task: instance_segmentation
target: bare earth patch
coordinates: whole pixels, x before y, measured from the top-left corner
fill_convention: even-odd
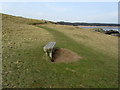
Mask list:
[[[72,62],[77,61],[82,57],[79,56],[74,52],[70,50],[63,48],[58,48],[60,49],[55,49],[53,55],[53,60],[51,61],[56,62]]]

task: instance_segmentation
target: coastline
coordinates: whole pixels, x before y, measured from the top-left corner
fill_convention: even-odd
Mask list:
[[[111,27],[116,28],[120,27],[120,26],[84,26],[81,25],[77,27]]]

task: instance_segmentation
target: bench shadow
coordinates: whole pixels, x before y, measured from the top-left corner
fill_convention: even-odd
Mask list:
[[[56,46],[53,50],[52,55],[51,62],[55,62],[55,60],[57,57],[56,58],[57,53],[59,50],[58,46],[57,48]]]

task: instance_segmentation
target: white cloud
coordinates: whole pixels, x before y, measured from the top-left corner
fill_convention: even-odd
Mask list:
[[[2,4],[0,2],[0,14],[2,11]]]
[[[54,11],[58,13],[62,13],[67,11],[67,9],[62,7],[56,6],[56,4],[54,3],[50,4],[45,4],[45,8],[46,7],[49,9]]]
[[[10,9],[9,4],[6,5],[5,3],[1,3],[1,8],[2,8],[1,12],[5,13],[5,12],[10,10],[11,8]]]
[[[118,22],[118,11],[113,11],[115,12],[111,12],[106,14],[102,14],[94,16],[88,17],[90,16],[86,17],[84,18],[89,22],[107,22],[105,23],[109,22],[113,23],[111,22]]]

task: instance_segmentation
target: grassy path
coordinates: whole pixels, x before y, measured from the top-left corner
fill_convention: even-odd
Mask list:
[[[52,29],[48,27],[43,26],[39,26],[39,27],[44,29],[48,31],[54,36],[57,43],[57,46],[61,48],[67,48],[72,50],[78,53],[79,54],[81,54],[83,56],[87,56],[92,57],[93,55],[96,56],[97,55],[99,56],[96,57],[100,58],[101,56],[100,55],[98,55],[98,52],[96,55],[96,51],[95,51],[89,47],[89,48],[85,46],[84,45],[79,43],[80,42],[77,42],[65,35],[63,33],[56,30]]]
[[[70,49],[74,51],[80,55],[87,58],[92,59],[98,57],[96,58],[101,60],[103,56],[104,57],[113,59],[115,59],[106,55],[96,51],[89,47],[87,47],[79,42],[77,42],[69,37],[65,35],[63,35],[65,34],[54,29],[44,26],[39,26],[39,27],[44,29],[50,32],[54,37],[57,43],[57,46],[61,48],[66,48]]]
[[[89,87],[117,87],[117,65],[116,60],[113,59],[115,58],[109,57],[101,53],[97,53],[99,52],[93,50],[93,49],[89,47],[85,47],[84,45],[80,44],[80,42],[77,42],[68,37],[62,33],[54,29],[48,28],[50,27],[43,26],[39,26],[39,27],[48,31],[54,36],[57,43],[57,47],[62,48],[66,48],[70,49],[75,52],[79,55],[83,57],[83,59],[77,62],[75,62],[71,64],[67,64],[67,65],[68,66],[77,72],[76,74],[75,72],[76,77],[75,77],[71,74],[73,76],[69,77],[68,75],[69,78],[74,78],[74,81],[72,83],[75,83],[75,84],[77,85],[72,85],[75,87],[79,87],[78,86],[77,84],[78,84],[81,83],[84,85],[82,86]],[[63,74],[67,76],[67,74],[68,73]],[[62,66],[65,68],[66,66]],[[77,83],[76,83],[75,82],[77,81]],[[64,65],[63,63],[62,65]],[[56,65],[55,66],[56,68]],[[78,80],[79,79],[81,80]]]

